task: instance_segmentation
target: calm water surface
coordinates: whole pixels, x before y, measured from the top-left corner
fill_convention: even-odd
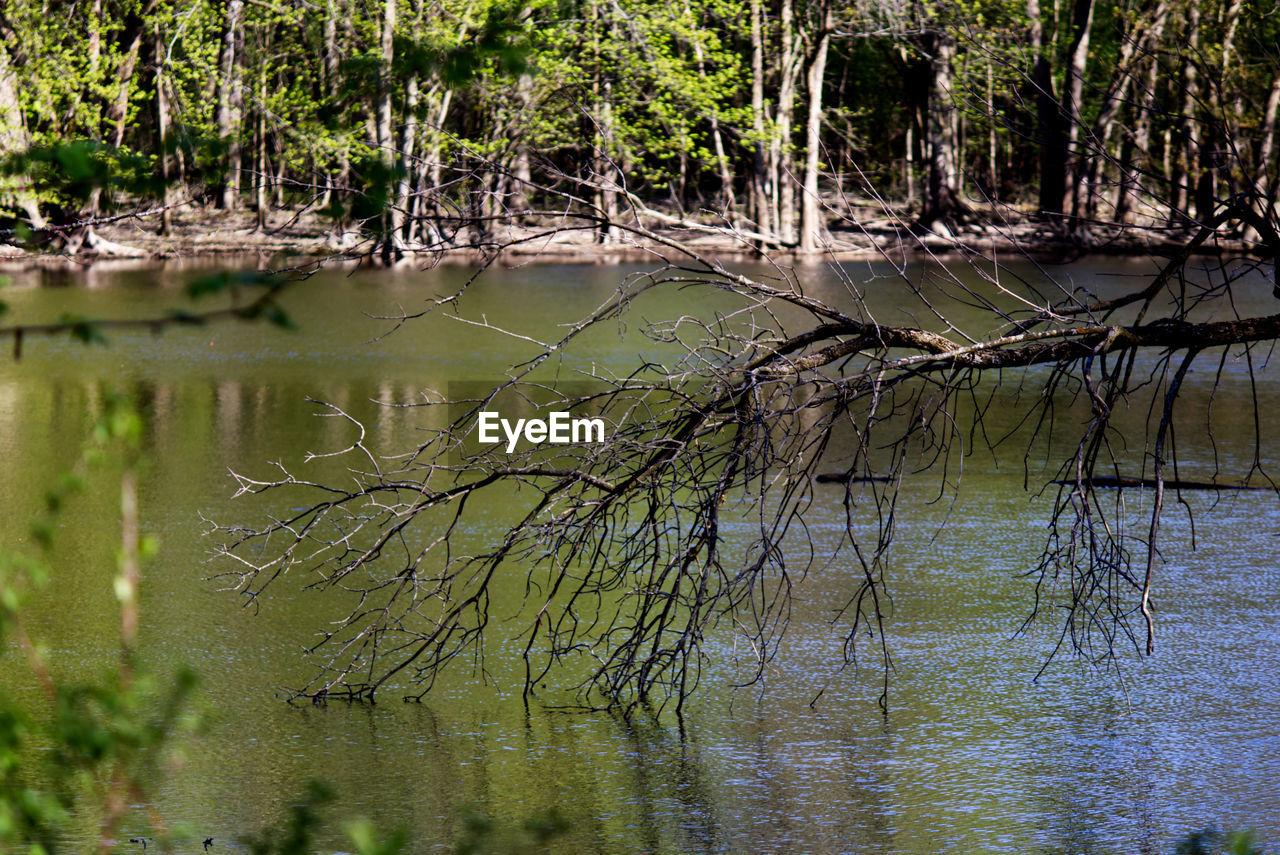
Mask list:
[[[896,663],[887,715],[877,708],[880,674],[871,656],[862,669],[837,673],[841,633],[830,617],[856,584],[847,562],[821,559],[799,588],[789,639],[762,687],[731,691],[727,636],[681,729],[672,719],[630,724],[605,716],[524,710],[501,643],[491,647],[491,681],[460,671],[421,704],[289,706],[275,694],[309,675],[298,653],[328,616],[280,588],[255,615],[211,581],[201,517],[252,522],[276,507],[231,500],[229,469],[266,476],[274,459],[296,466],[306,452],[341,448],[351,438],[343,422],[319,417],[307,397],[334,401],[368,421],[374,446],[390,452],[409,445],[428,414],[370,403],[418,401],[424,388],[492,377],[527,346],[448,319],[414,324],[376,341],[387,324],[368,317],[415,309],[468,273],[443,268],[428,272],[325,272],[297,286],[287,300],[301,333],[241,325],[115,335],[105,350],[62,341],[28,341],[21,363],[0,362],[0,535],[19,544],[48,484],[76,460],[86,430],[111,389],[133,393],[147,419],[144,524],[163,544],[144,581],[142,639],[147,658],[161,669],[187,661],[202,675],[200,705],[212,723],[154,794],[161,814],[237,850],[231,841],[277,820],[312,778],[328,781],[338,792],[322,837],[329,850],[343,847],[342,821],[359,816],[412,829],[414,852],[452,851],[468,809],[496,816],[500,841],[515,842],[521,820],[554,805],[571,825],[555,852],[1050,853],[1170,852],[1176,838],[1206,826],[1253,827],[1270,849],[1280,846],[1280,507],[1273,495],[1190,496],[1198,548],[1185,510],[1168,514],[1158,593],[1160,643],[1154,659],[1125,659],[1122,680],[1065,662],[1032,681],[1053,641],[1052,627],[1014,638],[1033,591],[1024,577],[1043,545],[1047,501],[1024,490],[1023,446],[966,457],[959,498],[936,503],[936,477],[907,487],[890,577],[894,594],[890,644]],[[32,606],[30,622],[60,674],[90,678],[111,667],[117,617],[110,588],[119,527],[110,483],[73,504],[59,533],[55,579]],[[605,299],[626,271],[605,267],[532,267],[492,273],[469,291],[463,314],[542,333]],[[62,276],[51,286],[6,288],[10,322],[50,319],[65,313],[126,317],[177,305],[188,270]],[[586,345],[586,363],[623,372],[652,347],[637,332],[645,321],[719,307],[676,294],[638,305],[625,326],[599,330]],[[1249,366],[1232,361],[1213,413],[1221,471],[1243,472],[1252,461],[1252,416],[1238,382]],[[912,316],[932,324],[926,307],[865,264],[844,271],[883,321]],[[1140,261],[1052,270],[1067,287],[1119,288],[1151,268]],[[835,547],[842,513],[834,490],[806,514],[822,556]],[[1179,435],[1189,478],[1213,473],[1207,433]],[[0,689],[35,696],[21,655],[0,654]],[[827,267],[804,270],[807,290],[847,304],[844,281]],[[1188,411],[1205,411],[1212,369],[1189,379]],[[1258,362],[1265,414],[1280,406],[1276,380]],[[1265,313],[1269,284],[1258,282],[1240,309]],[[91,817],[73,833],[77,848],[97,839]],[[1277,464],[1274,429],[1265,425],[1264,463]],[[1064,428],[1075,427],[1079,412],[1063,407]],[[482,514],[470,537],[492,535]]]

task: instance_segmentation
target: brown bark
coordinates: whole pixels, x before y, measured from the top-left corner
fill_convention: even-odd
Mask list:
[[[771,153],[773,164],[773,184],[776,193],[775,212],[779,238],[784,244],[791,245],[796,242],[796,185],[797,173],[792,135],[797,85],[803,59],[795,15],[794,0],[782,0],[780,20],[781,48],[781,64],[774,135],[771,142]]]
[[[764,56],[763,9],[762,0],[751,0],[751,19],[752,105],[754,169],[751,189],[753,214],[759,233],[770,234],[774,231],[770,200],[772,194],[772,186],[766,153],[766,120],[764,102]]]
[[[395,151],[396,141],[393,133],[392,68],[394,57],[394,37],[397,15],[397,0],[385,0],[380,28],[377,100],[375,107],[375,129],[378,151],[385,171],[381,180],[391,182],[397,163]],[[394,264],[403,256],[401,234],[404,218],[392,191],[395,185],[385,187],[384,198],[388,199],[388,206],[382,217],[382,234],[379,247],[383,264]]]
[[[1063,213],[1065,206],[1067,139],[1063,125],[1059,101],[1055,92],[1049,56],[1050,45],[1046,35],[1039,0],[1027,0],[1026,6],[1030,32],[1030,40],[1034,53],[1031,81],[1036,105],[1036,135],[1039,142],[1039,208],[1042,214],[1054,215]]]
[[[240,128],[242,97],[241,69],[243,0],[226,0],[220,49],[216,118],[217,132],[226,150],[224,161],[226,171],[218,198],[218,207],[232,211],[237,206],[241,182],[240,174],[241,170]]]
[[[1087,192],[1085,207],[1086,218],[1096,219],[1098,204],[1102,197],[1101,184],[1109,163],[1117,163],[1117,183],[1122,185],[1128,177],[1125,165],[1131,158],[1134,147],[1133,132],[1126,133],[1119,158],[1113,158],[1114,141],[1118,131],[1118,118],[1122,107],[1131,102],[1130,93],[1135,81],[1134,73],[1136,58],[1160,44],[1168,11],[1166,2],[1158,2],[1144,19],[1151,21],[1147,26],[1142,26],[1122,37],[1116,76],[1105,94],[1092,130],[1092,140],[1096,148],[1089,160],[1087,188],[1080,192]],[[1148,90],[1145,100],[1141,95],[1131,100],[1139,102],[1149,101],[1154,94]],[[1140,102],[1135,110],[1140,114],[1143,109]],[[1115,217],[1119,220],[1120,214],[1116,210]]]
[[[931,60],[929,64],[930,83],[926,115],[926,137],[928,172],[921,224],[929,227],[941,221],[952,220],[964,207],[958,196],[959,174],[956,147],[955,106],[953,97],[955,44],[949,34],[935,30],[927,36]]]
[[[1280,116],[1280,72],[1278,72],[1272,82],[1264,113],[1262,135],[1256,162],[1257,187],[1264,198],[1274,198],[1274,192],[1267,192],[1275,187],[1277,181],[1273,177],[1272,162],[1277,131],[1277,120]]]
[[[170,135],[170,111],[166,75],[167,57],[161,27],[157,24],[153,33],[153,55],[154,65],[152,77],[155,114],[155,142],[158,155],[158,177],[161,183],[161,196],[160,235],[167,235],[171,232],[172,224],[170,205],[172,189],[174,181],[172,142]]]
[[[1075,0],[1073,12],[1074,31],[1067,72],[1062,113],[1067,126],[1066,144],[1069,161],[1063,195],[1071,197],[1071,214],[1078,217],[1081,213],[1082,196],[1089,189],[1082,187],[1086,173],[1085,152],[1080,145],[1081,119],[1084,83],[1092,25],[1094,0]]]
[[[809,102],[806,126],[806,143],[800,237],[800,250],[805,253],[815,253],[821,245],[823,221],[819,182],[820,138],[823,107],[823,86],[832,22],[830,7],[824,9],[819,31],[815,35],[815,44],[807,64],[806,81]]]
[[[1199,151],[1199,135],[1196,126],[1199,103],[1199,79],[1197,67],[1200,29],[1200,15],[1199,0],[1189,0],[1188,5],[1186,42],[1187,48],[1186,60],[1183,64],[1181,88],[1183,98],[1179,117],[1173,133],[1173,144],[1171,172],[1170,217],[1175,220],[1190,213],[1188,209],[1190,197],[1189,179],[1190,165],[1193,155]]]
[[[592,166],[592,178],[595,185],[595,204],[603,221],[597,236],[600,242],[606,244],[614,243],[617,236],[614,226],[618,212],[618,194],[616,188],[616,174],[622,167],[615,160],[615,152],[612,81],[598,73],[593,82],[593,96],[594,102],[593,117],[598,141],[595,147]],[[591,29],[594,35],[593,54],[598,57],[602,53],[599,38],[602,28],[611,27],[610,23],[601,12],[599,0],[593,0],[589,10]]]

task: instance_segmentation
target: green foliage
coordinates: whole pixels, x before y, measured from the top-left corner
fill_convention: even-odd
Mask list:
[[[153,157],[91,140],[79,140],[35,146],[25,151],[11,154],[0,162],[0,175],[22,176],[31,181],[37,197],[48,203],[78,209],[97,191],[105,191],[109,198],[117,194],[128,197],[156,198],[163,191],[164,183],[156,174]]]
[[[186,713],[197,679],[189,669],[179,668],[169,679],[159,680],[135,657],[131,633],[122,628],[120,667],[95,682],[55,680],[50,663],[22,624],[22,604],[26,597],[43,586],[52,572],[47,561],[58,519],[73,498],[85,492],[92,481],[90,474],[112,458],[123,464],[122,482],[127,493],[133,489],[142,421],[126,398],[111,396],[75,468],[46,493],[44,513],[31,523],[31,531],[39,552],[33,555],[14,549],[0,549],[0,632],[25,652],[30,672],[43,696],[42,703],[32,703],[8,693],[0,700],[0,849],[20,847],[34,853],[54,853],[73,809],[97,811],[107,837],[124,816],[112,805],[121,793],[140,794],[160,779],[167,747],[179,733],[194,730],[199,721]],[[154,539],[143,538],[133,555],[120,555],[122,565],[133,566],[156,552]],[[136,598],[121,598],[122,620],[136,608]],[[125,509],[126,526],[132,519]]]
[[[1265,855],[1262,847],[1256,844],[1255,836],[1251,830],[1240,830],[1229,832],[1223,832],[1210,828],[1188,834],[1179,842],[1174,850],[1174,855]]]
[[[751,109],[751,5],[744,0],[704,0],[679,4],[648,0],[473,0],[398,1],[389,80],[382,80],[381,3],[246,2],[237,28],[235,69],[221,67],[227,5],[161,0],[104,0],[99,18],[90,4],[61,0],[10,0],[6,10],[9,53],[25,125],[35,146],[28,154],[6,152],[4,171],[43,204],[78,210],[92,200],[100,214],[164,194],[160,156],[181,164],[182,180],[195,198],[228,180],[232,150],[240,151],[243,193],[261,166],[287,179],[279,194],[291,205],[321,203],[335,219],[373,223],[394,201],[400,181],[421,182],[420,156],[442,164],[487,157],[506,167],[517,150],[538,151],[552,172],[541,180],[554,185],[558,171],[585,176],[607,158],[635,193],[696,196],[726,168],[740,186],[749,179],[757,142],[797,152],[807,91],[801,73],[791,138],[776,140],[783,32],[775,4],[763,4],[765,139],[759,139]],[[1027,132],[1034,123],[1026,4],[1009,0],[957,0],[905,7],[832,3],[835,31],[824,94],[823,162],[833,171],[850,162],[881,183],[898,183],[909,132],[920,146],[927,88],[911,78],[927,62],[929,33],[944,32],[957,43],[954,103],[967,122],[959,144],[962,169],[993,177],[997,166],[1025,186],[1037,143]],[[1276,19],[1263,3],[1242,4],[1235,41],[1239,59],[1215,81],[1222,103],[1238,105],[1242,126],[1258,132],[1275,67]],[[1117,69],[1121,50],[1151,22],[1147,7],[1097,1],[1081,115],[1091,123],[1119,75],[1146,69]],[[1187,33],[1171,23],[1162,45],[1143,48],[1136,64],[1160,58],[1171,70],[1152,97],[1172,104]],[[1064,59],[1073,37],[1070,14],[1045,16],[1047,50],[1057,98],[1064,81]],[[1223,13],[1204,14],[1199,39],[1207,70],[1218,64],[1227,33]],[[816,32],[812,8],[800,4],[793,31],[802,64]],[[396,141],[374,141],[373,124],[388,95]],[[163,145],[158,135],[157,86],[164,86],[171,115]],[[407,126],[416,136],[411,158],[394,156]],[[455,185],[440,193],[456,204],[475,188]],[[229,133],[219,122],[219,103],[228,106]],[[712,128],[728,154],[720,164]]]

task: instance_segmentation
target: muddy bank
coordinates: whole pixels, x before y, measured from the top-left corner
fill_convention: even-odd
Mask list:
[[[406,248],[401,264],[423,266],[444,263],[472,264],[496,259],[499,264],[552,263],[613,263],[652,260],[676,243],[710,257],[744,259],[767,257],[785,262],[875,260],[904,261],[919,257],[979,254],[1022,255],[1041,261],[1067,262],[1089,254],[1171,255],[1183,249],[1191,239],[1189,232],[1096,224],[1084,234],[1068,238],[1044,223],[1027,220],[969,224],[952,231],[943,226],[933,233],[918,234],[871,208],[863,221],[856,214],[831,229],[829,243],[820,255],[805,256],[785,247],[760,248],[746,233],[708,223],[661,221],[642,222],[647,235],[623,231],[610,243],[600,242],[597,232],[578,221],[542,220],[501,227],[486,235],[462,229],[447,243]],[[104,264],[114,269],[135,265],[150,266],[158,261],[273,266],[286,259],[377,263],[376,242],[371,234],[354,228],[342,230],[313,212],[274,212],[260,225],[254,214],[190,208],[175,211],[169,233],[161,234],[154,217],[126,217],[94,225],[89,238],[73,242],[74,253],[58,246],[66,241],[49,240],[44,247],[28,249],[0,243],[0,270],[74,269]],[[1244,252],[1241,242],[1219,242],[1201,247],[1202,252]]]

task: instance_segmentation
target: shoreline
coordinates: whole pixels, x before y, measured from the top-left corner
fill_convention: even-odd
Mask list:
[[[407,248],[396,268],[430,267],[442,264],[521,266],[528,264],[613,264],[643,262],[671,250],[661,240],[673,240],[700,254],[719,259],[742,261],[767,259],[792,265],[868,261],[905,262],[987,256],[1021,256],[1041,263],[1067,263],[1091,255],[1120,257],[1171,256],[1183,251],[1194,238],[1190,232],[1101,223],[1093,225],[1086,241],[1068,239],[1045,224],[1027,221],[1005,225],[975,223],[956,230],[916,235],[881,216],[854,229],[846,225],[832,228],[827,246],[815,255],[785,247],[763,251],[729,229],[694,223],[674,225],[660,222],[646,228],[658,241],[627,233],[616,243],[604,244],[579,223],[511,226],[472,243]],[[0,273],[146,267],[172,262],[204,264],[235,259],[235,266],[266,265],[279,258],[337,264],[373,264],[373,238],[356,230],[337,232],[329,222],[310,212],[273,212],[264,228],[257,228],[253,213],[187,210],[174,213],[172,233],[161,236],[154,222],[142,215],[116,218],[93,227],[93,248],[72,252],[28,250],[0,242]],[[1195,255],[1250,254],[1244,241],[1219,239],[1195,249]]]

